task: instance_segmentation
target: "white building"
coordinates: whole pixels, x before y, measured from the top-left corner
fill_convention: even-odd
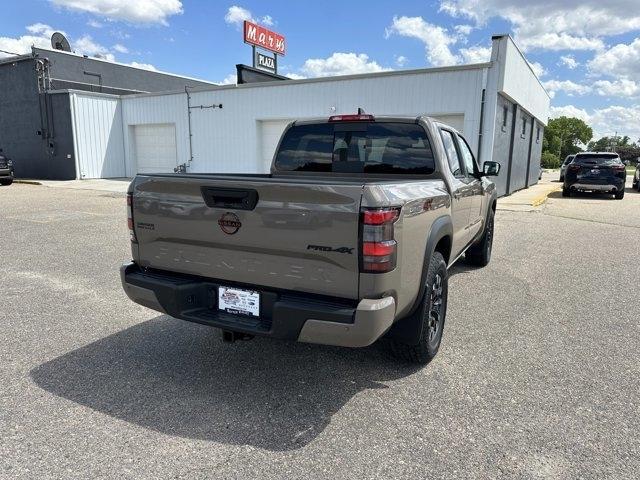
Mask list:
[[[335,77],[223,86],[198,87],[184,91],[121,96],[71,91],[70,97],[74,134],[74,153],[78,178],[132,177],[137,173],[172,172],[177,165],[185,164],[188,172],[226,172],[267,173],[279,136],[290,120],[357,112],[358,106],[375,115],[430,115],[452,125],[464,134],[480,161],[492,159],[504,164],[497,182],[501,196],[537,182],[539,170],[543,130],[548,118],[550,98],[521,52],[508,35],[493,36],[492,56],[489,63]]]

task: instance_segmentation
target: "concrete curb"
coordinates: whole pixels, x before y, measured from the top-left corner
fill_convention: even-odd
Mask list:
[[[539,195],[531,200],[531,206],[535,207],[539,206],[543,204],[547,201],[550,194],[561,190],[563,188],[561,187],[554,186],[554,188],[544,193]]]
[[[14,183],[28,184],[33,185],[42,185],[42,183],[38,181],[34,180],[22,179],[15,179],[14,177]]]

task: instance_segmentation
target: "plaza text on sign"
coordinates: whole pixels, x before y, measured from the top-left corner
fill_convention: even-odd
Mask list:
[[[276,62],[275,58],[270,56],[264,55],[256,51],[255,67],[268,71],[272,73],[276,73]]]
[[[285,55],[285,37],[282,35],[269,30],[250,21],[244,21],[244,39],[245,43],[257,46],[281,55]]]

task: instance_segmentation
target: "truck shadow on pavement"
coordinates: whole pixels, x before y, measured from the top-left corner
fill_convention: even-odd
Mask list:
[[[588,192],[572,192],[570,197],[563,197],[561,191],[554,191],[548,195],[548,198],[555,199],[561,199],[564,201],[579,201],[584,199],[599,200],[615,200],[613,194],[606,193]],[[625,189],[625,193],[629,191],[629,189]]]
[[[169,435],[240,445],[249,445],[274,451],[294,450],[307,444],[322,432],[335,414],[354,396],[363,390],[389,388],[383,382],[401,378],[416,372],[416,367],[400,364],[390,358],[384,348],[377,346],[361,349],[346,349],[261,339],[224,345],[217,330],[163,316],[159,316],[65,354],[33,369],[30,374],[38,386],[51,393],[119,419]]]

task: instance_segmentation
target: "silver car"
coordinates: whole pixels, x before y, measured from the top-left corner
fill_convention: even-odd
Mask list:
[[[565,173],[568,166],[573,160],[575,158],[575,154],[573,155],[568,155],[563,162],[560,168],[560,177],[559,181],[563,183],[564,179]]]

